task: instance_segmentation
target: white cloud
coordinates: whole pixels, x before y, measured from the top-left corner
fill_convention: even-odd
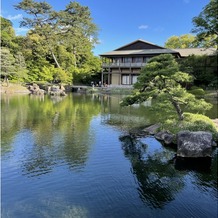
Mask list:
[[[9,15],[8,14],[7,19],[12,20],[19,20],[23,18],[23,15],[22,14],[18,14],[14,16]]]
[[[147,29],[148,27],[148,25],[142,25],[138,26],[138,29]]]

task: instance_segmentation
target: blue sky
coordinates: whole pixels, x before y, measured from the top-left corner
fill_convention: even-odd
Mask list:
[[[163,46],[168,38],[174,35],[180,35],[190,33],[193,27],[192,20],[193,16],[198,16],[204,6],[208,4],[210,0],[77,0],[81,5],[89,7],[94,22],[99,28],[99,34],[98,36],[100,44],[96,45],[94,51],[95,56],[105,52],[113,50],[138,39],[142,39],[158,45]],[[25,29],[19,29],[19,23],[25,15],[21,12],[14,9],[13,5],[21,1],[19,0],[2,0],[1,5],[1,16],[11,20],[15,29],[17,34],[25,34]],[[56,10],[64,9],[66,5],[71,1],[69,0],[45,0]]]

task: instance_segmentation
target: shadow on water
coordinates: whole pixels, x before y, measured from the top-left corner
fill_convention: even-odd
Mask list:
[[[210,173],[211,171],[211,165],[212,161],[211,157],[197,158],[183,158],[177,157],[175,160],[175,169],[182,171],[183,170],[188,170],[195,171],[201,173]]]

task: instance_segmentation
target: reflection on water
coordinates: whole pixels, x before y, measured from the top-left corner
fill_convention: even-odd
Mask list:
[[[217,217],[217,149],[214,150],[212,160],[204,170],[195,163],[183,163],[175,158],[175,150],[165,148],[152,137],[137,139],[124,135],[129,128],[150,124],[156,120],[149,104],[135,107],[122,108],[118,105],[120,100],[119,96],[73,94],[60,98],[52,98],[48,96],[9,96],[3,95],[1,99],[2,114],[1,118],[2,126],[1,151],[2,173],[2,217],[40,217],[114,217]]]
[[[166,204],[175,199],[176,194],[184,187],[184,182],[181,178],[183,174],[178,172],[170,161],[174,155],[175,152],[173,151],[163,149],[160,143],[157,147],[157,142],[152,138],[147,138],[142,141],[135,140],[128,136],[121,138],[122,143],[122,147],[126,156],[128,157],[131,163],[134,175],[135,175],[139,184],[138,190],[143,201],[149,204],[155,208],[162,208]],[[152,146],[156,149],[152,151]],[[149,142],[149,145],[145,144]]]
[[[100,110],[100,106],[98,102],[87,100],[85,96],[77,96],[73,98],[70,96],[58,103],[52,99],[50,99],[46,96],[44,100],[39,96],[21,96],[10,99],[3,98],[2,111],[2,153],[7,152],[13,144],[13,140],[18,141],[23,141],[23,143],[30,143],[26,149],[26,156],[31,155],[30,149],[32,152],[33,156],[26,157],[31,160],[35,160],[35,153],[39,159],[35,161],[36,165],[42,163],[46,162],[43,157],[48,151],[52,157],[53,155],[58,156],[60,152],[65,154],[66,159],[70,162],[71,160],[74,162],[81,163],[85,161],[83,157],[85,152],[87,154],[92,138],[92,131],[89,127],[89,124],[92,117],[98,114]],[[61,152],[60,149],[64,149]]]

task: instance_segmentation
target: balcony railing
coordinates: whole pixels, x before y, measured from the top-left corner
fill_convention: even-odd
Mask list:
[[[134,68],[138,67],[140,68],[146,65],[146,63],[103,63],[102,66],[104,68],[116,68],[123,67],[132,68],[130,67]]]

